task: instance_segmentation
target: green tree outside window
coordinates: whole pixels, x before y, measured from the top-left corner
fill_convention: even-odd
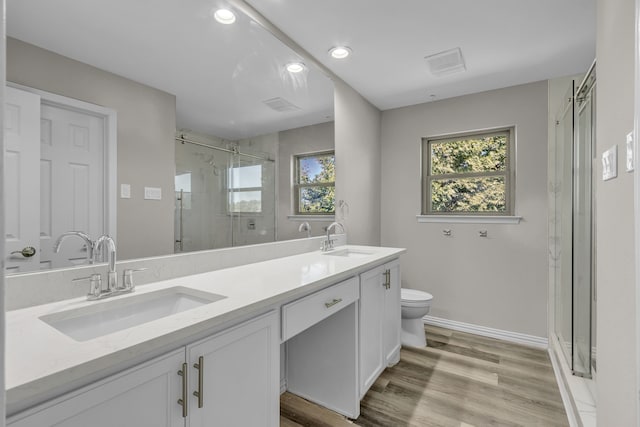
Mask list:
[[[510,160],[512,131],[508,129],[481,134],[423,140],[423,158],[426,168],[423,178],[423,214],[468,214],[509,215],[512,209]]]
[[[335,213],[335,157],[334,152],[325,152],[295,156],[296,173],[294,187],[295,213],[302,215],[308,214],[319,215],[330,215]]]

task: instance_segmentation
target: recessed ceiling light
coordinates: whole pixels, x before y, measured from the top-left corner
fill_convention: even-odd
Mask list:
[[[350,48],[346,46],[337,46],[330,49],[329,53],[332,58],[339,59],[343,59],[348,57],[352,52]]]
[[[303,63],[299,62],[292,62],[286,65],[287,72],[288,71],[291,73],[298,73],[304,71],[306,67]]]
[[[236,18],[233,12],[227,9],[219,9],[214,12],[214,17],[219,23],[226,24],[231,24],[235,22]]]

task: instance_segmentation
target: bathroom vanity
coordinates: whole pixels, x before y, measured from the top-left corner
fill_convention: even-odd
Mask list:
[[[359,401],[386,366],[398,362],[400,347],[400,271],[398,257],[405,249],[353,246],[344,246],[329,252],[317,251],[153,283],[139,287],[135,293],[98,301],[74,299],[7,312],[7,404],[10,426],[171,426],[200,425],[279,426],[279,395],[284,389],[352,418],[359,416]]]

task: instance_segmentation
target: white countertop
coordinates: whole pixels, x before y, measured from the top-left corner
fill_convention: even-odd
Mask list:
[[[335,248],[373,252],[369,256],[358,258],[325,255],[318,251],[158,282],[138,287],[135,293],[94,301],[78,298],[6,312],[6,368],[7,412],[12,414],[59,394],[69,391],[185,344],[195,338],[228,322],[256,315],[350,277],[369,268],[395,258],[407,250],[403,249],[348,245]],[[83,342],[76,341],[39,319],[43,315],[112,301],[117,298],[124,298],[175,286],[179,286],[224,295],[226,299]]]

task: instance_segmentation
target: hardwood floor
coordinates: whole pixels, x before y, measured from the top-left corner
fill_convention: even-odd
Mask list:
[[[387,427],[400,426],[433,427],[537,426],[552,427],[569,425],[548,355],[546,351],[470,334],[426,325],[428,347],[421,349],[402,349],[400,362],[382,374],[361,402],[361,416],[356,420],[351,420],[289,393],[281,396],[281,426],[338,426]]]

